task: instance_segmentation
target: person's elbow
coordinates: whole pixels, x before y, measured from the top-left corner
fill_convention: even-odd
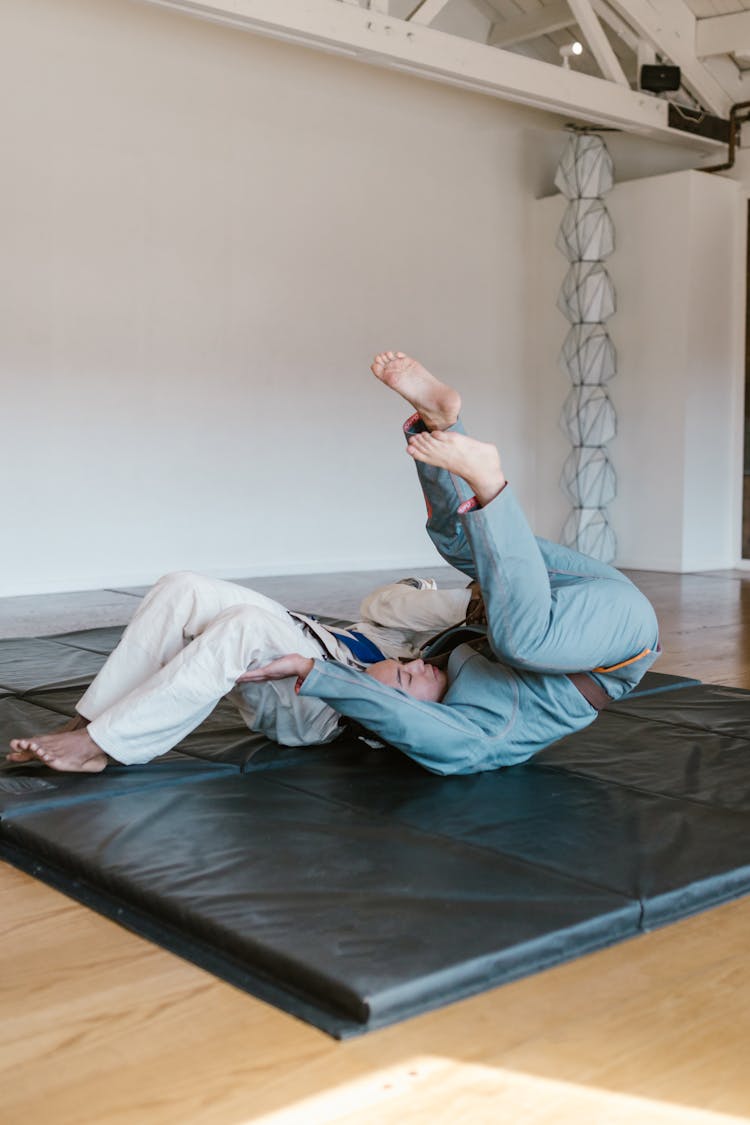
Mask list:
[[[469,775],[490,768],[486,763],[486,753],[479,747],[463,746],[452,751],[438,754],[431,750],[405,752],[415,761],[426,770],[431,773],[442,777]]]

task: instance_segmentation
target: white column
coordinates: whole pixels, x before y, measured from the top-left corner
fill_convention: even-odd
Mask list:
[[[578,130],[572,133],[555,176],[555,184],[569,201],[559,228],[556,245],[570,263],[556,304],[571,325],[560,355],[560,363],[573,385],[563,407],[561,426],[574,447],[564,464],[560,487],[574,506],[562,530],[562,542],[602,561],[611,562],[616,555],[616,540],[605,509],[616,494],[616,477],[605,447],[616,434],[616,415],[605,386],[616,372],[616,354],[605,324],[616,308],[615,292],[604,263],[614,249],[614,227],[602,197],[614,185],[612,160],[601,136]]]

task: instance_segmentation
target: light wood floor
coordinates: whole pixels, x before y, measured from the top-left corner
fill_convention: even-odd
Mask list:
[[[713,1122],[750,1119],[750,897],[575,962],[342,1045],[140,939],[11,868],[0,866],[0,931],[1,935],[0,1120],[4,1125],[98,1125],[250,1122],[367,1125],[402,1123],[558,1123]],[[645,573],[633,576],[655,603],[662,622],[664,653],[659,669],[750,688],[750,575],[723,573],[681,576]]]

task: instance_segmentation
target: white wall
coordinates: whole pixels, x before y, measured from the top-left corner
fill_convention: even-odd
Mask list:
[[[534,387],[523,377],[525,208],[530,189],[523,134],[554,119],[482,97],[260,38],[124,0],[7,0],[0,13],[0,92],[13,113],[3,115],[0,209],[4,221],[0,273],[0,379],[2,398],[3,594],[145,582],[174,567],[236,576],[436,562],[423,531],[423,509],[398,429],[406,411],[368,375],[368,356],[384,346],[410,350],[465,391],[467,422],[483,437],[502,441],[506,462],[524,500],[534,500]]]
[[[618,310],[607,326],[618,350],[619,372],[608,388],[618,413],[618,434],[609,451],[618,476],[618,495],[609,512],[619,543],[618,563],[627,567],[681,571],[735,566],[740,552],[746,191],[730,180],[691,170],[615,186],[607,201],[616,229],[617,249],[606,264],[617,290]],[[543,249],[552,245],[565,203],[559,197],[530,203],[532,236],[528,284],[539,315],[528,340],[528,363],[537,372],[539,409],[538,416],[537,528],[540,534],[556,538],[569,507],[556,484],[570,444],[558,428],[559,411],[570,384],[555,363],[568,324],[554,306],[567,265],[562,255],[548,256]]]

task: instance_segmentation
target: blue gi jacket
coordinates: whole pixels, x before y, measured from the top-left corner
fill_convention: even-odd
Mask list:
[[[458,509],[466,486],[447,471],[420,464],[418,469],[428,506],[428,532],[445,559],[479,581],[487,610],[488,656],[465,644],[452,651],[447,668],[449,686],[440,704],[420,701],[363,673],[334,661],[317,660],[300,687],[300,694],[317,696],[433,772],[441,774],[466,774],[520,763],[558,739],[591,723],[598,713],[565,674],[588,671],[613,700],[620,698],[633,688],[658,656],[658,626],[650,603],[627,578],[613,568],[560,545],[534,537],[509,485],[486,507],[463,512]]]

